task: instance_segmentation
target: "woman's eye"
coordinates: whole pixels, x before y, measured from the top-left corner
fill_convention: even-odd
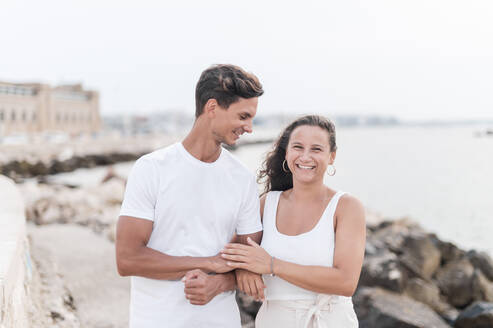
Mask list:
[[[322,150],[319,148],[314,148],[313,151],[317,151],[317,152]]]

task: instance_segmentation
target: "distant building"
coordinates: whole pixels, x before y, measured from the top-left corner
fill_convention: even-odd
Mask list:
[[[101,122],[99,111],[99,92],[83,90],[81,84],[52,87],[46,84],[32,83],[14,83],[0,82],[0,136],[16,134],[25,134],[29,135],[46,132],[62,132],[72,135],[83,133],[92,133],[100,130]]]

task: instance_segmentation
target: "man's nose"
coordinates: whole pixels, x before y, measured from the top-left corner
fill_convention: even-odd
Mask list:
[[[247,122],[243,128],[245,132],[250,133],[252,133],[253,129],[253,125],[252,121],[248,121],[250,122]]]

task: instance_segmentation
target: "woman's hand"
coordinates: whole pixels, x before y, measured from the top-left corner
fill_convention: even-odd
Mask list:
[[[243,269],[260,274],[266,274],[271,273],[271,256],[260,246],[250,238],[247,238],[248,245],[233,243],[227,244],[221,252],[221,256],[225,259],[228,260],[227,265],[235,269]]]

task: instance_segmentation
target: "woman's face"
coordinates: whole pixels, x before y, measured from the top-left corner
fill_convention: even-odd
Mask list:
[[[320,127],[316,126],[303,125],[295,128],[291,134],[286,151],[286,161],[290,171],[292,171],[293,179],[301,182],[308,183],[323,180],[326,170],[328,165],[333,163],[335,158],[335,152],[330,152],[329,136],[328,131]]]

